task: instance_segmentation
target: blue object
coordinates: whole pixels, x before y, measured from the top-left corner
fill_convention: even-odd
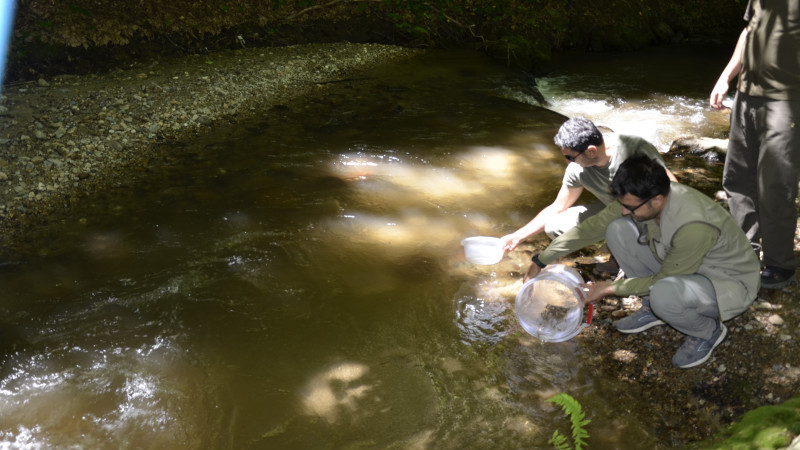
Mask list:
[[[5,69],[8,53],[8,51],[13,23],[16,0],[0,0],[0,92],[1,92],[5,73]]]

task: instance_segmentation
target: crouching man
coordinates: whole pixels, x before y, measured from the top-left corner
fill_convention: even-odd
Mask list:
[[[746,236],[725,210],[703,194],[690,187],[670,181],[663,166],[645,156],[634,156],[623,162],[611,183],[611,192],[616,200],[597,214],[557,238],[540,254],[535,255],[525,280],[536,276],[543,267],[563,256],[605,238],[609,248],[628,278],[585,285],[585,303],[595,302],[606,296],[640,295],[643,299],[640,311],[615,322],[615,327],[622,333],[637,333],[666,323],[687,336],[671,361],[679,368],[689,368],[705,363],[714,349],[726,338],[727,329],[723,322],[744,312],[755,299],[759,288],[760,264]]]

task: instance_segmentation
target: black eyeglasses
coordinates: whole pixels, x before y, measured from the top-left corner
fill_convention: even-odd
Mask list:
[[[564,156],[568,162],[573,162],[582,154],[588,149],[588,147],[578,152],[578,154],[573,156],[569,155],[564,155]]]
[[[621,205],[632,214],[636,210],[653,199],[656,196],[651,196],[638,205],[634,207],[631,207],[620,202]]]

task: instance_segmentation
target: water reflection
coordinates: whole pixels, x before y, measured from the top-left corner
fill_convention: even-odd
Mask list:
[[[362,379],[369,371],[368,367],[359,363],[347,362],[337,364],[314,376],[304,387],[302,393],[304,412],[313,417],[319,417],[332,425],[337,423],[342,418],[340,413],[348,413],[352,418],[359,409],[359,402],[374,387],[363,383]]]
[[[542,448],[563,414],[543,399],[563,390],[580,399],[592,416],[595,436],[618,415],[592,372],[581,367],[581,349],[572,342],[544,345],[521,331],[511,308],[529,257],[520,252],[489,268],[466,263],[459,241],[469,235],[500,235],[519,227],[556,195],[565,163],[551,142],[563,116],[512,98],[509,92],[525,93],[525,78],[474,53],[447,52],[342,84],[323,98],[266,112],[255,126],[246,125],[197,140],[140,179],[81,203],[61,228],[31,245],[31,252],[0,271],[0,409],[0,446],[26,448],[74,447],[97,448]],[[620,433],[606,448],[640,448],[654,442],[646,424],[628,415],[615,423]],[[568,105],[578,95],[556,94],[557,76],[549,86],[554,105]],[[609,100],[585,99],[574,107],[584,112],[603,109]],[[685,116],[685,127],[693,128],[694,116]],[[574,84],[591,85],[578,74]]]
[[[442,159],[435,164],[418,156],[370,155],[365,153],[345,154],[331,162],[331,172],[347,183],[348,193],[345,199],[336,199],[335,204],[336,216],[330,218],[325,231],[336,234],[343,243],[364,244],[393,256],[426,252],[441,257],[467,234],[495,233],[500,224],[493,218],[492,211],[512,209],[512,204],[527,196],[517,188],[529,185],[519,180],[528,178],[533,185],[537,179],[546,180],[564,169],[559,155],[545,148],[543,144],[533,144],[530,149],[511,150],[507,148],[471,145]],[[530,190],[539,191],[543,188],[539,186]],[[463,208],[466,202],[471,208]]]

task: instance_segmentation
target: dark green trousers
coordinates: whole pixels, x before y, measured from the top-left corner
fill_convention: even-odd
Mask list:
[[[798,175],[800,171],[800,124],[796,123],[800,115],[800,101],[785,101],[751,96],[738,92],[731,112],[730,137],[723,177],[723,186],[728,195],[731,214],[752,242],[761,244],[763,252],[763,265],[789,269],[798,267],[798,260],[794,252],[794,247],[798,216],[795,201],[798,191]]]

